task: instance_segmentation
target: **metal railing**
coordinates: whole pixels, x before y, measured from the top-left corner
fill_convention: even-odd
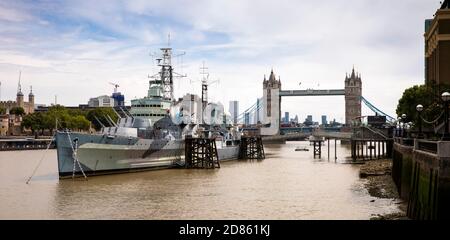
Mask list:
[[[414,139],[410,138],[402,138],[396,137],[395,139],[394,137],[394,142],[405,146],[414,146]]]
[[[435,154],[437,154],[438,150],[438,143],[434,141],[417,140],[417,150],[419,150]]]

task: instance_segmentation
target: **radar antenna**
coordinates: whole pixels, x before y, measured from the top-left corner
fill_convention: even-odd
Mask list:
[[[220,80],[214,80],[216,81],[209,82],[209,76],[208,67],[205,66],[205,62],[203,60],[203,64],[201,68],[200,66],[200,73],[203,77],[202,78],[202,100],[203,108],[204,110],[208,102],[208,86],[214,83],[220,83]]]
[[[185,55],[185,51],[179,54],[174,56],[172,56],[172,48],[169,47],[160,49],[161,53],[162,53],[160,57],[156,58],[157,62],[157,66],[160,67],[160,71],[156,74],[148,77],[155,80],[150,82],[150,86],[159,86],[162,93],[162,98],[166,100],[173,101],[175,100],[174,95],[173,78],[179,78],[186,77],[186,75],[177,73],[173,71],[172,61],[172,57],[178,57]],[[149,54],[153,57],[157,54]],[[170,43],[170,34],[169,36],[169,45]]]

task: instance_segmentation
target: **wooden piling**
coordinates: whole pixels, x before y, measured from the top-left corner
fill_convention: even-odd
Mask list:
[[[337,162],[337,139],[335,139],[335,162]]]
[[[311,140],[313,143],[313,151],[314,149],[313,154],[313,155],[315,159],[317,155],[320,159],[321,157],[321,152],[322,140]]]
[[[392,140],[388,139],[383,140],[363,139],[352,139],[351,142],[352,146],[351,149],[352,159],[353,161],[360,160],[368,160],[379,159],[391,156],[392,152]]]
[[[327,152],[328,156],[328,160],[330,160],[330,139],[329,138],[327,139],[328,143],[328,151]]]
[[[264,148],[262,141],[262,138],[259,136],[254,136],[252,137],[243,137],[241,138],[239,154],[239,159],[253,159],[260,160],[265,159],[265,155]]]
[[[204,168],[209,169],[220,168],[220,161],[219,161],[215,139],[203,138],[195,138],[187,137],[185,140],[185,168]]]

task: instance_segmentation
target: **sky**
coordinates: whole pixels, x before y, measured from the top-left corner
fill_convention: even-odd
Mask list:
[[[240,111],[250,107],[262,93],[262,80],[272,71],[281,78],[282,90],[307,89],[343,89],[346,73],[351,73],[353,65],[362,76],[363,96],[376,106],[390,115],[395,117],[395,108],[405,88],[424,83],[424,20],[432,17],[440,5],[438,0],[275,0],[271,1],[257,0],[176,0],[98,0],[37,1],[0,0],[0,73],[1,91],[0,100],[15,100],[20,70],[23,93],[27,95],[32,84],[37,103],[48,105],[55,102],[55,94],[58,104],[73,106],[87,103],[89,98],[112,93],[114,88],[111,82],[119,84],[128,105],[131,99],[143,97],[147,94],[149,75],[156,73],[153,53],[157,53],[159,48],[167,46],[170,33],[170,44],[175,53],[186,54],[173,59],[175,71],[188,77],[175,79],[175,97],[180,97],[189,92],[201,94],[200,68],[204,62],[208,69],[210,82],[209,100],[222,102],[227,109],[229,100],[238,100]],[[289,111],[292,117],[298,115],[301,120],[312,114],[315,121],[320,121],[321,114],[344,123],[345,116],[344,97],[294,97],[282,99],[282,112]],[[363,115],[373,114],[363,105]]]

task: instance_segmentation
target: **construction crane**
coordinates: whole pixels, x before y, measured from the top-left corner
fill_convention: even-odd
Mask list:
[[[108,83],[112,85],[116,88],[114,88],[114,93],[117,93],[117,88],[120,87],[117,83],[114,83],[110,82]]]

